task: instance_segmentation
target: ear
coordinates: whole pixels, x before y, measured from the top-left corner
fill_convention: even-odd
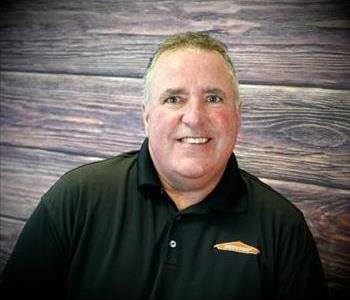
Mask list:
[[[146,135],[147,137],[148,135],[148,129],[149,113],[149,104],[143,104],[142,106],[142,110],[143,122]]]

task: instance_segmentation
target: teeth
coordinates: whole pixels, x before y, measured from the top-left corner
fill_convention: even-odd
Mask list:
[[[207,142],[208,140],[208,138],[202,137],[185,137],[187,138],[182,138],[181,141],[186,143],[193,144],[203,144]]]

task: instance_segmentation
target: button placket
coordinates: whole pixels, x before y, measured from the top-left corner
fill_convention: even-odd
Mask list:
[[[179,235],[179,226],[181,226],[181,215],[177,215],[173,217],[169,235],[168,240],[168,251],[167,260],[166,262],[170,264],[177,264],[179,259],[181,244],[180,246],[181,240],[181,239]]]

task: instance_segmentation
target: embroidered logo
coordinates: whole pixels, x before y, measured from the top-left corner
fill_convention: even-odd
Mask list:
[[[248,254],[258,255],[260,253],[259,249],[244,243],[240,241],[237,241],[233,242],[229,242],[217,244],[214,245],[214,249],[215,248],[222,251],[230,251]]]

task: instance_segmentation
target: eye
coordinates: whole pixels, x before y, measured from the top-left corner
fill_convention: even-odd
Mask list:
[[[206,99],[208,101],[206,102],[215,103],[219,103],[223,101],[222,98],[214,94],[212,95],[208,95]]]
[[[182,99],[178,96],[171,96],[167,97],[164,101],[164,103],[169,104],[176,104],[180,102],[181,100]]]

